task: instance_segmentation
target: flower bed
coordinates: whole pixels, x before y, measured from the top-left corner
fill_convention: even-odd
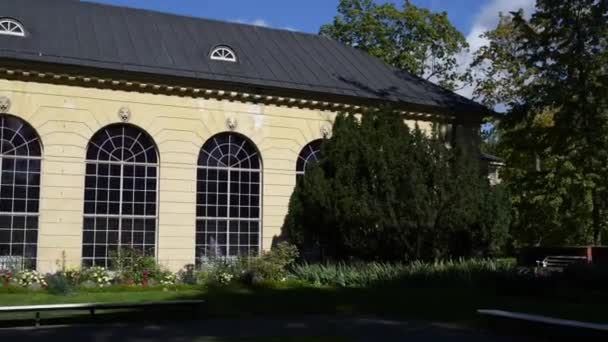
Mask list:
[[[454,288],[491,289],[497,293],[533,296],[545,296],[562,292],[567,287],[595,290],[590,284],[603,284],[608,277],[606,270],[587,267],[572,268],[563,273],[553,274],[515,267],[514,260],[488,259],[402,263],[353,263],[295,264],[298,254],[294,246],[283,243],[260,256],[235,258],[209,257],[202,261],[198,270],[191,264],[175,274],[158,266],[153,258],[132,250],[123,250],[121,255],[112,257],[114,269],[110,270],[98,266],[82,270],[65,269],[53,274],[41,275],[35,271],[21,270],[0,270],[0,293],[12,293],[28,291],[43,291],[57,295],[66,295],[77,292],[135,291],[149,289],[167,291],[175,291],[197,287],[227,287],[233,285],[256,286],[267,285],[286,288],[296,286],[342,288],[372,288],[383,287],[412,288],[416,287],[431,288],[441,288],[447,285]]]
[[[199,270],[195,270],[194,265],[187,265],[177,273],[173,273],[156,264],[155,259],[139,251],[131,249],[124,249],[111,256],[111,263],[114,269],[109,269],[97,266],[80,270],[76,269],[63,269],[55,273],[43,275],[35,271],[15,269],[0,271],[0,292],[43,291],[58,295],[66,295],[76,291],[91,291],[107,289],[143,289],[150,288],[168,291],[196,285],[213,285],[226,286],[236,283],[254,284],[266,281],[285,280],[287,273],[287,267],[293,263],[298,256],[296,248],[288,244],[280,244],[271,251],[255,257],[241,257],[232,259],[223,257],[217,257],[207,258]]]

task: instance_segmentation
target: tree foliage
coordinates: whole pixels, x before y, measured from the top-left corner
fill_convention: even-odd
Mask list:
[[[360,121],[355,115],[341,114],[336,118],[332,137],[323,143],[321,161],[306,171],[304,178],[300,179],[292,196],[283,232],[288,239],[301,247],[321,246],[329,255],[340,258],[351,256],[366,259],[396,260],[486,255],[499,253],[506,239],[508,222],[508,202],[504,193],[499,188],[491,188],[477,161],[459,148],[450,150],[438,139],[428,137],[418,129],[410,130],[401,116],[387,108],[380,111],[371,111],[362,115]]]
[[[512,14],[499,13],[499,20],[496,28],[483,34],[481,38],[487,40],[488,44],[483,46],[475,52],[473,61],[471,65],[475,84],[474,97],[487,106],[492,108],[498,105],[503,105],[509,108],[524,101],[522,89],[527,82],[533,78],[537,71],[535,66],[528,68],[522,59],[524,39],[521,32],[517,29]],[[524,13],[520,10],[517,15],[523,17]]]
[[[406,70],[416,75],[435,82],[448,89],[454,89],[458,82],[467,79],[468,73],[459,70],[457,60],[457,54],[469,47],[465,38],[451,23],[446,13],[434,13],[426,9],[417,7],[406,0],[401,10],[392,3],[378,4],[372,0],[340,0],[338,8],[339,13],[334,19],[333,23],[325,25],[321,28],[321,34],[362,50],[400,69]]]
[[[475,93],[488,104],[505,103],[508,113],[498,126],[499,148],[508,165],[502,176],[512,195],[514,212],[513,234],[519,244],[556,245],[603,243],[608,221],[608,110],[608,2],[604,0],[568,0],[560,1],[538,0],[536,11],[528,20],[521,11],[501,18],[498,28],[484,35],[491,43],[478,54],[475,62],[485,79],[479,82]]]

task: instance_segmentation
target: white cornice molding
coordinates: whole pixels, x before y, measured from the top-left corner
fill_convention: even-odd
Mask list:
[[[0,78],[3,73],[8,76],[35,80],[39,79],[43,83],[45,78],[68,83],[80,82],[88,84],[97,84],[106,88],[110,86],[133,89],[135,91],[155,91],[167,95],[189,96],[195,98],[212,98],[220,100],[224,100],[267,104],[297,108],[304,108],[317,109],[335,112],[346,111],[344,112],[360,113],[377,108],[343,103],[331,102],[289,97],[285,97],[227,90],[171,85],[95,77],[96,76],[45,72],[34,70],[26,70],[0,67]],[[407,119],[440,122],[453,122],[456,118],[451,115],[436,114],[407,111],[398,111]]]

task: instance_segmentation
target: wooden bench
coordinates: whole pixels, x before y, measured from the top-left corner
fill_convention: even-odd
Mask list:
[[[66,304],[42,305],[16,306],[10,306],[0,307],[0,313],[10,313],[31,312],[35,313],[35,325],[40,327],[40,312],[46,312],[71,311],[89,311],[92,317],[95,315],[96,311],[101,310],[132,309],[139,309],[165,307],[185,306],[191,308],[193,315],[196,315],[197,309],[205,301],[201,300],[177,300],[175,301],[143,302],[141,303],[90,303]]]
[[[537,261],[537,265],[540,267],[552,269],[562,271],[569,266],[574,264],[583,263],[587,263],[588,261],[587,257],[583,256],[548,256],[541,260]]]
[[[608,337],[608,324],[601,324],[555,318],[543,316],[499,310],[481,309],[476,312],[487,319],[495,321],[510,321],[518,322],[522,324],[535,327],[531,331],[536,332],[540,332],[544,326],[548,332],[546,335],[558,335],[562,332],[569,331],[573,333],[570,335],[577,336],[581,335],[588,336],[601,336],[604,341],[604,337]]]

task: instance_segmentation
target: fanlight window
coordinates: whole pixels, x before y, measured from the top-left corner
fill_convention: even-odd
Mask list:
[[[110,255],[121,247],[131,247],[154,257],[156,246],[157,206],[158,172],[158,159],[157,150],[151,137],[143,131],[133,126],[122,124],[115,124],[102,129],[93,136],[87,148],[85,186],[84,220],[83,227],[83,265],[111,267]]]
[[[252,255],[259,254],[261,234],[261,160],[257,149],[254,144],[242,136],[234,133],[221,133],[209,139],[202,148],[199,155],[197,175],[196,244],[196,259],[199,264],[205,257],[220,256]]]
[[[217,46],[212,52],[210,56],[211,59],[214,60],[224,61],[231,62],[236,62],[237,60],[235,52],[230,48],[226,46]]]
[[[19,118],[7,115],[0,115],[0,270],[13,266],[36,268],[38,232],[39,201],[40,193],[41,147],[39,137],[31,126]]]
[[[306,170],[309,165],[318,161],[321,157],[321,148],[322,140],[318,139],[311,142],[305,146],[299,154],[296,166],[296,174],[298,177],[304,175]]]
[[[8,18],[3,18],[1,19],[0,20],[0,34],[3,35],[8,35],[24,37],[25,35],[25,30],[22,24],[15,20]]]

